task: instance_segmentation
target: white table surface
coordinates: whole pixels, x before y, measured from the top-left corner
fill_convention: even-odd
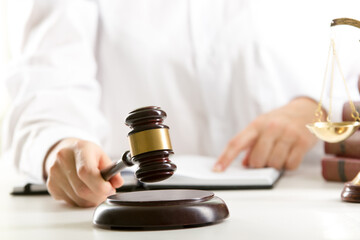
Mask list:
[[[304,164],[297,170],[293,172],[286,172],[273,189],[269,190],[257,190],[215,191],[215,194],[226,202],[230,212],[230,217],[221,223],[203,227],[171,230],[141,231],[117,231],[100,229],[92,226],[92,217],[94,208],[85,209],[70,207],[54,200],[49,196],[11,196],[12,180],[11,176],[7,177],[5,171],[1,169],[0,202],[0,240],[20,239],[24,240],[39,239],[59,239],[63,240],[74,239],[114,239],[118,240],[147,239],[189,240],[194,239],[292,239],[360,239],[360,204],[341,202],[340,195],[344,183],[325,182],[321,176],[320,162],[315,164]]]

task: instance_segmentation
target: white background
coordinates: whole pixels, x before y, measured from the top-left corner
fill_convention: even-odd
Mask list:
[[[6,8],[7,0],[0,0],[0,126],[5,112],[9,104],[9,101],[4,84],[4,71],[11,58],[11,56],[7,35],[8,30],[7,32],[6,16],[7,18]],[[0,139],[0,145],[1,143],[1,137]],[[0,151],[0,155],[1,157],[1,153]]]

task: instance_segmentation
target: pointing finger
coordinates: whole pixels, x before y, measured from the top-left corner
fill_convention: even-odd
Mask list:
[[[245,129],[233,138],[228,144],[223,152],[220,156],[218,160],[215,164],[213,170],[218,172],[223,171],[229,166],[234,159],[238,156],[240,152],[250,147],[256,139],[259,133],[258,134],[258,130],[253,124],[250,125]]]

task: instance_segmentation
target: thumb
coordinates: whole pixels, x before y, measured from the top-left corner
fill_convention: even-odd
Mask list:
[[[109,181],[113,187],[114,188],[118,188],[122,186],[123,184],[123,179],[120,174],[121,173],[117,173],[117,174],[110,178]],[[105,168],[113,164],[113,163],[109,157],[105,154],[104,155],[103,154],[99,163],[99,168],[100,170]]]

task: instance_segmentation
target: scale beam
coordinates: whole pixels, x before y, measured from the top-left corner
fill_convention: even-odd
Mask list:
[[[339,18],[337,19],[333,19],[331,23],[331,27],[341,25],[348,25],[359,28],[360,30],[360,21],[354,19],[348,18]]]

